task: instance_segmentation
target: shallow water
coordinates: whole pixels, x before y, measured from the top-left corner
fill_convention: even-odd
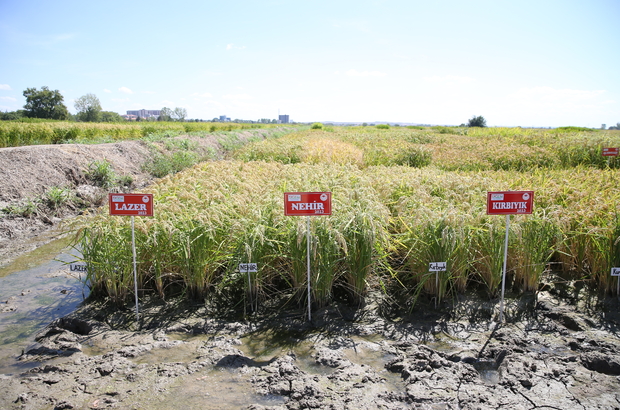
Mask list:
[[[40,363],[32,362],[26,364],[20,363],[17,359],[22,352],[35,344],[34,336],[51,322],[74,311],[88,294],[88,288],[83,285],[79,274],[70,271],[66,263],[75,261],[76,257],[67,250],[63,254],[58,252],[68,245],[64,239],[59,240],[18,259],[14,263],[2,268],[0,280],[0,309],[13,310],[0,312],[0,373],[11,374],[17,373],[38,365]]]

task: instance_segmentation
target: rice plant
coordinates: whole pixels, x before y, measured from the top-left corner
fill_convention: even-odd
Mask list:
[[[312,218],[310,244],[311,302],[316,307],[328,305],[345,290],[349,304],[360,306],[388,261],[394,261],[394,285],[406,284],[412,307],[418,294],[425,293],[441,301],[482,282],[490,297],[497,297],[503,259],[504,227],[502,218],[485,215],[486,191],[534,189],[536,214],[513,218],[508,262],[518,291],[536,291],[550,260],[560,260],[568,278],[589,280],[593,288],[613,293],[615,281],[608,272],[617,261],[617,223],[620,171],[591,164],[565,169],[558,157],[546,164],[543,159],[545,151],[553,154],[554,138],[564,138],[570,145],[580,141],[574,134],[550,134],[546,130],[469,129],[467,134],[440,134],[424,129],[358,127],[344,128],[335,127],[333,132],[309,130],[247,145],[234,152],[235,160],[204,162],[160,179],[148,189],[156,200],[156,216],[137,220],[140,286],[165,298],[182,293],[199,300],[212,298],[220,292],[240,296],[234,303],[251,310],[260,309],[262,302],[282,298],[307,307],[307,228],[305,218],[283,216],[282,193],[301,191],[332,191],[333,215]],[[131,272],[130,254],[122,250],[130,240],[127,222],[103,213],[89,220],[81,235],[86,261],[94,266],[92,279],[98,296],[108,296],[120,302],[132,291],[125,273]],[[432,152],[432,162],[425,166],[395,165],[404,149],[422,149]],[[497,165],[492,156],[523,148],[526,157]],[[239,263],[259,262],[259,270],[255,274],[243,275],[236,271]],[[432,262],[447,262],[447,269],[436,278],[427,265]],[[598,135],[611,145],[616,135],[602,132]],[[404,259],[407,269],[397,264]]]
[[[487,222],[478,227],[472,229],[473,267],[479,279],[485,286],[488,294],[490,298],[496,298],[499,294],[499,288],[502,280],[505,237],[505,229],[500,225]]]
[[[521,286],[523,291],[530,292],[537,291],[539,283],[543,273],[547,270],[549,261],[555,252],[558,246],[560,229],[551,219],[545,215],[534,215],[512,224],[514,235],[509,254],[515,271],[515,281]]]
[[[438,304],[449,294],[454,294],[465,291],[468,277],[470,259],[469,232],[461,226],[453,226],[445,217],[437,220],[430,221],[425,225],[418,227],[411,227],[407,237],[404,241],[408,249],[407,257],[411,270],[412,278],[417,288],[413,295],[419,294],[420,289],[436,298]],[[429,264],[438,262],[446,262],[446,269],[439,272],[433,272],[429,271]]]

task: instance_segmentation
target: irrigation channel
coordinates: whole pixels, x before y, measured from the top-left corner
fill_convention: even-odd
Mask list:
[[[7,266],[0,269],[0,373],[7,373],[11,374],[23,371],[41,364],[35,361],[23,363],[17,359],[23,352],[36,347],[35,335],[50,323],[73,312],[76,308],[88,295],[88,288],[82,281],[83,273],[71,272],[68,264],[76,260],[77,250],[66,247],[67,243],[66,238],[56,239],[28,254],[22,256]]]

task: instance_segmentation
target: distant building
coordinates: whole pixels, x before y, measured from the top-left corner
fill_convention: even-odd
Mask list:
[[[222,122],[229,122],[232,120],[228,117],[225,116],[227,115],[222,115],[219,117],[219,121]]]
[[[128,110],[127,112],[127,116],[133,116],[139,117],[142,119],[154,117],[159,117],[161,113],[161,110],[147,110],[144,109],[140,110]]]
[[[135,121],[137,120],[137,116],[135,115],[122,115],[121,117],[128,121]]]
[[[278,122],[279,123],[288,124],[289,122],[289,115],[279,115]]]

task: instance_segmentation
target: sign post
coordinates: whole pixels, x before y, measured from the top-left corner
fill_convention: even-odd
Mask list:
[[[153,194],[137,194],[109,193],[109,203],[110,215],[123,216],[131,216],[132,247],[133,261],[134,290],[135,294],[135,299],[136,321],[139,327],[139,307],[138,298],[137,275],[137,267],[135,241],[134,216],[153,216]]]
[[[310,238],[310,216],[315,215],[331,215],[331,192],[288,192],[284,194],[284,207],[286,216],[307,216],[307,282],[308,320],[311,321],[311,262],[310,257],[311,253]]]
[[[255,273],[258,272],[258,263],[241,263],[238,268],[240,273],[247,272],[248,282],[248,293],[250,300],[250,304],[253,312],[255,311],[254,304],[252,299],[251,284],[251,273]],[[258,308],[258,301],[256,301],[256,311]]]
[[[617,296],[619,300],[620,298],[620,267],[613,267],[611,270],[611,276],[613,276],[617,277]]]
[[[429,272],[435,272],[436,280],[436,288],[439,295],[439,272],[447,271],[446,270],[446,262],[431,262],[433,263],[429,263]],[[435,308],[437,308],[437,296],[435,299]]]
[[[505,285],[509,234],[510,219],[510,215],[515,214],[531,214],[533,210],[533,203],[534,191],[502,191],[498,192],[487,192],[487,215],[506,215],[506,226],[504,250],[504,257],[502,275],[502,286],[500,304],[500,315],[499,320],[501,324],[503,320]]]

